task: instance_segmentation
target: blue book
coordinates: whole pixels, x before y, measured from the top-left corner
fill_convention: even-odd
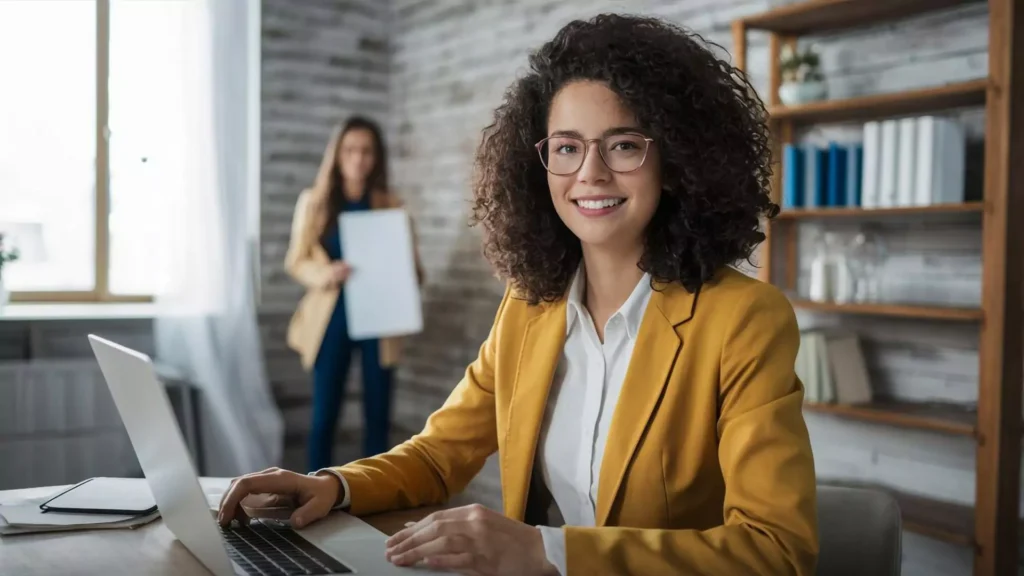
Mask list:
[[[783,154],[783,207],[787,209],[797,209],[804,207],[804,154],[800,148],[792,144],[785,144]]]
[[[862,175],[863,167],[863,145],[860,143],[847,144],[846,195],[846,206],[851,207],[859,207],[861,203]]]
[[[805,166],[804,195],[805,205],[808,209],[827,206],[827,163],[828,155],[826,150],[821,149],[814,145],[810,144],[804,146]]]
[[[847,152],[846,148],[834,142],[831,142],[828,151],[828,160],[827,167],[828,171],[827,190],[827,206],[832,207],[846,206],[847,189],[846,191]]]

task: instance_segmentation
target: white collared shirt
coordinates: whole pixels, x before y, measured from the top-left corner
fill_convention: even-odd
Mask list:
[[[606,321],[603,344],[599,339],[592,318],[583,303],[586,284],[584,269],[581,264],[570,288],[567,300],[566,340],[550,391],[538,442],[536,463],[566,525],[594,527],[599,477],[609,429],[644,314],[651,296],[650,276],[645,274],[622,306]],[[548,560],[565,576],[567,570],[564,534],[562,529],[542,526],[541,531]]]
[[[644,274],[626,301],[605,323],[603,344],[599,339],[592,318],[582,302],[586,287],[585,272],[581,264],[569,290],[566,309],[566,337],[559,363],[552,381],[538,442],[536,463],[562,517],[557,519],[566,525],[594,527],[599,476],[610,425],[642,321],[652,293],[649,274]],[[564,531],[559,527],[540,526],[547,558],[563,576],[567,573]],[[336,509],[349,507],[350,493],[346,479],[334,469],[325,469],[315,473],[332,473],[341,481],[345,496]]]

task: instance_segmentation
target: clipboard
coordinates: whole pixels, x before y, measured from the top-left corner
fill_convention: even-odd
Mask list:
[[[417,279],[410,220],[405,210],[399,208],[366,211],[344,212],[339,216],[339,232],[345,260],[353,269],[344,286],[346,311],[349,336],[354,340],[403,336],[419,333],[423,328],[422,302]]]
[[[44,512],[120,515],[145,515],[157,511],[157,505],[146,480],[141,478],[111,478],[97,477],[85,480],[56,495],[38,506]]]

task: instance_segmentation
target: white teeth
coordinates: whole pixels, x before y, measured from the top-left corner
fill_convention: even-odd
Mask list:
[[[590,200],[581,199],[577,200],[577,204],[582,208],[594,210],[608,208],[623,203],[625,199],[617,198],[608,198],[610,199]]]

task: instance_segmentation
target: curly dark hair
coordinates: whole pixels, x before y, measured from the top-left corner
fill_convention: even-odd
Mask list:
[[[767,193],[771,176],[771,155],[765,109],[743,72],[716,57],[705,40],[696,33],[654,18],[606,14],[584,21],[571,21],[529,58],[529,72],[511,85],[485,132],[478,151],[472,222],[485,228],[484,253],[501,277],[511,282],[531,304],[563,298],[582,257],[580,242],[557,216],[534,144],[546,136],[550,104],[558,91],[568,83],[579,80],[599,81],[611,88],[633,112],[643,131],[654,139],[660,151],[663,188],[659,204],[645,234],[643,257],[637,265],[657,282],[677,282],[694,293],[722,267],[748,258],[765,236],[759,229],[760,217],[773,218],[779,210]]]

